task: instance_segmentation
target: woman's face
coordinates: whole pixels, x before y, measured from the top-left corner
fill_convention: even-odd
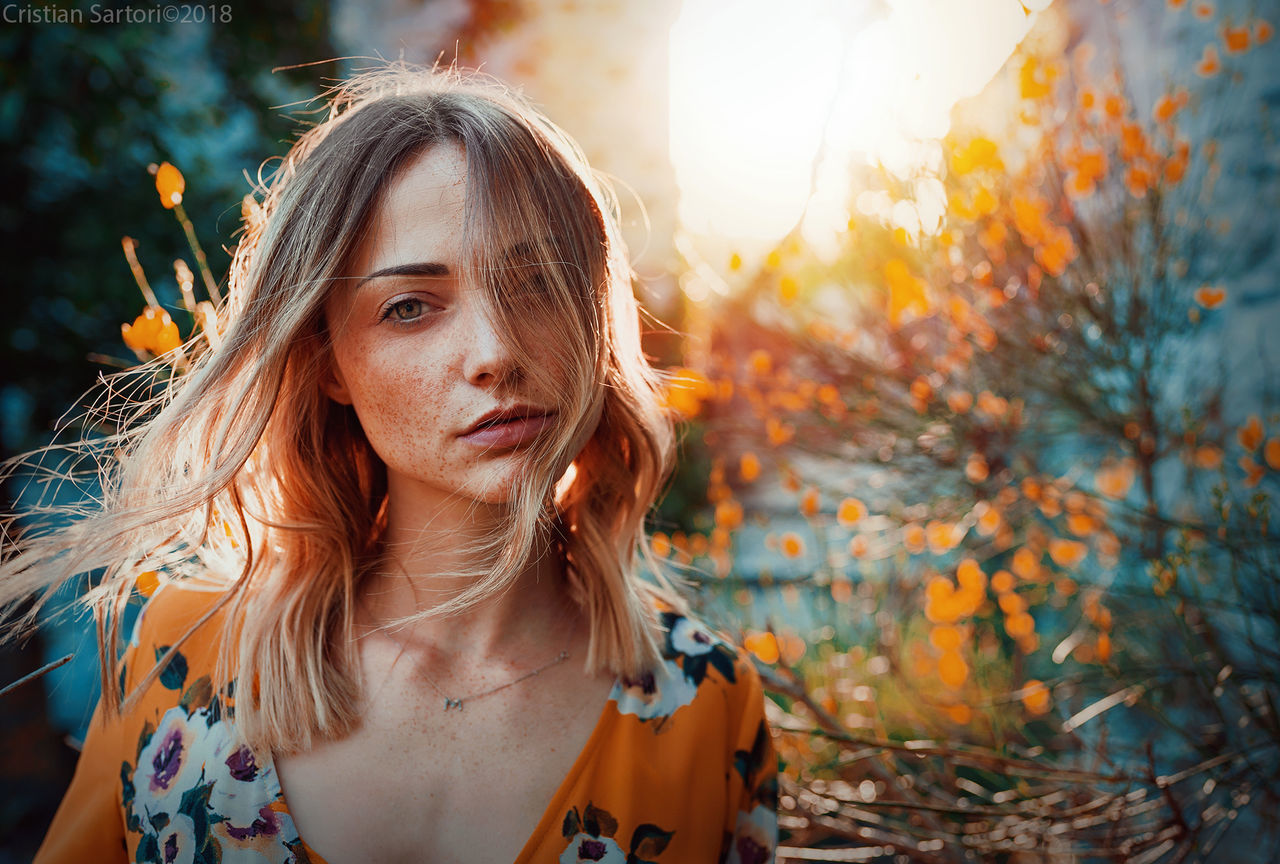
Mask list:
[[[464,150],[452,143],[431,147],[393,181],[371,223],[369,236],[352,264],[350,284],[332,293],[325,305],[325,316],[332,339],[332,374],[322,383],[330,399],[353,406],[371,446],[386,465],[392,499],[408,499],[418,506],[437,505],[457,496],[468,502],[500,503],[509,500],[514,481],[524,474],[530,443],[561,428],[552,394],[533,392],[482,306],[479,287],[463,283],[458,276],[464,251],[462,232],[466,187]],[[537,359],[552,364],[550,338],[532,340],[546,356]]]

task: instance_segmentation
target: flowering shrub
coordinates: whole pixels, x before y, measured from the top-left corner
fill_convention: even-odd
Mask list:
[[[1240,837],[1266,836],[1261,816],[1280,808],[1280,680],[1273,647],[1280,638],[1280,603],[1275,594],[1278,539],[1269,511],[1280,477],[1280,417],[1266,401],[1266,373],[1227,383],[1203,359],[1204,346],[1227,346],[1222,316],[1232,305],[1229,202],[1213,198],[1223,167],[1215,130],[1219,77],[1244,75],[1249,54],[1271,41],[1271,24],[1250,14],[1188,33],[1212,39],[1193,68],[1174,71],[1149,105],[1087,40],[1065,52],[1032,38],[1005,68],[1017,105],[1009,129],[980,130],[959,123],[934,164],[913,177],[873,176],[886,206],[851,218],[836,256],[822,255],[794,231],[751,273],[738,255],[726,262],[727,300],[703,310],[712,348],[678,395],[709,462],[705,512],[656,544],[675,561],[702,565],[705,589],[739,608],[746,645],[769,672],[779,706],[780,748],[787,762],[783,821],[794,845],[877,844],[922,861],[1033,850],[1057,855],[1150,861],[1207,855],[1241,819]],[[1213,22],[1212,5],[1171,3],[1164,13]],[[1227,384],[1252,400],[1239,415],[1227,406]],[[946,202],[940,222],[927,224],[928,200]],[[1238,260],[1237,276],[1260,260]]]

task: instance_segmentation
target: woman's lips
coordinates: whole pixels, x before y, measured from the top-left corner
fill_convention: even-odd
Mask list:
[[[554,421],[555,414],[544,414],[518,418],[487,425],[461,436],[463,440],[487,448],[515,447],[535,438]]]

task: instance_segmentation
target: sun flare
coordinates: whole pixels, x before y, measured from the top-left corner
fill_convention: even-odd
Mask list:
[[[978,91],[995,73],[1028,30],[1036,13],[1018,0],[793,0],[785,5],[770,0],[686,0],[670,38],[670,151],[680,192],[679,220],[692,235],[727,237],[751,246],[774,242],[803,219],[807,238],[831,232],[846,224],[852,193],[848,171],[853,159],[882,164],[902,174],[926,162],[935,148],[921,145],[946,133],[953,103]]]

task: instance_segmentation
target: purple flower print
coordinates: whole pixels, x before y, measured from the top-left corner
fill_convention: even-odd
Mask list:
[[[726,864],[763,864],[772,860],[777,841],[777,821],[776,812],[772,807],[756,806],[750,813],[739,811],[732,845]]]
[[[185,752],[184,729],[179,726],[169,729],[162,739],[152,760],[153,771],[149,784],[152,792],[159,792],[168,790],[174,778],[181,769]]]
[[[191,747],[197,736],[183,708],[177,707],[167,711],[150,737],[141,741],[133,781],[138,798],[133,805],[141,814],[174,813],[179,812],[182,795],[198,782],[201,774],[201,759],[191,753]]]
[[[622,677],[622,685],[624,689],[637,689],[646,696],[653,695],[656,691],[656,684],[654,676],[651,672],[646,671],[636,678]]]
[[[669,716],[679,708],[692,702],[697,690],[697,685],[685,677],[681,668],[673,660],[663,660],[659,666],[634,678],[622,677],[615,681],[610,697],[615,703],[619,713],[636,715],[641,720]]]
[[[627,856],[612,837],[604,836],[595,836],[581,831],[568,838],[568,843],[558,860],[558,864],[582,864],[582,862],[599,862],[599,864],[626,864]]]
[[[706,654],[714,649],[719,643],[708,633],[688,618],[681,617],[675,620],[670,626],[669,637],[671,646],[674,651],[689,657],[696,657]]]
[[[253,752],[246,746],[241,746],[230,755],[225,761],[231,776],[235,780],[247,782],[253,780],[257,774],[257,766]]]
[[[738,860],[744,864],[763,864],[769,860],[770,850],[759,843],[752,837],[745,836],[737,838],[736,845],[736,850],[738,854]]]
[[[125,806],[150,845],[149,859],[160,864],[197,864],[197,850],[219,848],[223,862],[250,860],[273,864],[297,860],[289,845],[296,844],[296,829],[288,815],[271,809],[280,791],[269,757],[264,764],[236,733],[233,725],[202,707],[190,713],[180,706],[166,710],[153,734],[141,740],[136,769],[132,779],[137,795]]]
[[[246,840],[261,836],[273,836],[278,833],[280,826],[277,814],[265,805],[258,812],[258,817],[247,827],[242,828],[226,823],[227,833],[236,840]]]
[[[198,846],[195,834],[195,826],[190,818],[182,814],[174,814],[169,822],[160,832],[156,838],[161,864],[193,864],[195,852]]]
[[[598,840],[590,839],[584,841],[579,845],[578,854],[580,860],[599,861],[605,856],[607,849],[606,845]]]

